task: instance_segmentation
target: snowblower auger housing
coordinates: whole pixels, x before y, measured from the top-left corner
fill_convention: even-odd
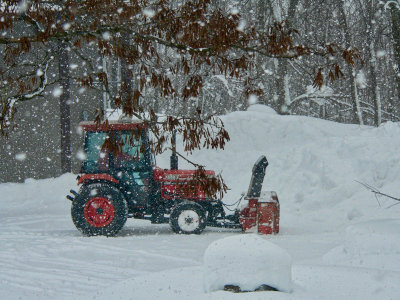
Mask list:
[[[79,192],[71,190],[71,194],[66,197],[72,201],[71,212],[72,220],[79,231],[88,236],[97,235],[113,236],[121,230],[128,217],[147,219],[154,223],[169,223],[173,232],[187,234],[200,234],[206,226],[210,226],[234,228],[242,228],[239,218],[241,212],[237,211],[232,215],[226,217],[222,201],[208,198],[200,186],[189,192],[183,187],[195,176],[195,170],[179,170],[175,152],[171,158],[171,169],[162,169],[156,166],[149,146],[148,130],[141,121],[111,121],[107,124],[99,125],[94,122],[82,122],[79,126],[83,129],[85,159],[82,163],[81,174],[78,178]],[[260,193],[267,163],[265,157],[259,159],[258,166],[253,168],[253,177],[249,189],[249,193]],[[117,150],[109,151],[105,145],[110,142],[117,142],[120,146]],[[206,176],[215,176],[215,172],[207,169]]]

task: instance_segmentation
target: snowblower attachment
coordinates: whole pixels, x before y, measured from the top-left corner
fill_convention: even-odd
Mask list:
[[[239,220],[243,230],[247,232],[250,231],[256,231],[262,234],[275,234],[279,232],[279,216],[280,212],[279,201],[276,192],[270,191],[266,191],[262,192],[262,186],[265,175],[265,172],[268,162],[265,156],[261,156],[256,162],[253,167],[251,180],[247,194],[245,199],[248,203],[246,207],[240,211]]]
[[[240,210],[236,209],[232,215],[225,215],[224,208],[231,210],[229,206],[239,205],[244,195],[238,200],[239,204],[228,205],[219,200],[214,206],[213,211],[216,213],[213,215],[220,215],[221,217],[212,218],[210,215],[207,224],[208,226],[230,228],[240,228],[245,231],[257,231],[262,234],[279,233],[279,202],[275,192],[270,192],[262,191],[262,187],[268,162],[266,156],[261,156],[255,163],[252,170],[252,174],[248,190],[244,200],[248,201],[247,206]]]
[[[244,197],[244,193],[241,198],[235,203],[231,205],[225,204],[220,200],[214,203],[213,204],[212,214],[208,217],[207,226],[229,228],[238,228],[243,229],[243,225],[241,221],[241,211],[238,209],[230,209],[234,206],[239,207],[240,203]],[[245,200],[251,198],[259,198],[260,196],[266,168],[268,166],[268,162],[265,156],[261,156],[256,162],[253,167],[251,180]],[[234,212],[234,213],[230,215],[226,215],[225,212],[224,207],[228,210]]]

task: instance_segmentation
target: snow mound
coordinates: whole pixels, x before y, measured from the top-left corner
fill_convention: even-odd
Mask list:
[[[268,241],[264,238],[257,235],[240,235],[225,238],[215,241],[209,245],[204,254],[204,287],[206,292],[210,292],[219,290],[223,290],[225,285],[231,285],[238,286],[243,291],[253,291],[262,285],[266,285],[288,293],[292,291],[291,269],[292,261],[290,256],[287,251]]]

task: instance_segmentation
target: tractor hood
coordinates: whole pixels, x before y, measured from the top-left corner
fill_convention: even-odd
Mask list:
[[[161,194],[161,198],[166,200],[183,199],[188,199],[205,200],[206,198],[205,192],[202,189],[198,182],[193,185],[187,184],[193,180],[196,174],[196,170],[173,170],[167,169],[167,170],[156,167],[155,166],[153,174],[154,180],[160,182],[161,184],[160,190]],[[215,172],[210,170],[206,170],[205,172],[207,176],[211,177],[215,176]],[[187,188],[191,186],[193,188]]]

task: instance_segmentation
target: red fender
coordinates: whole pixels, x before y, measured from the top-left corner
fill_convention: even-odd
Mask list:
[[[79,185],[88,181],[97,180],[103,180],[111,182],[117,184],[119,183],[119,181],[108,174],[83,174],[79,179],[77,184]]]

